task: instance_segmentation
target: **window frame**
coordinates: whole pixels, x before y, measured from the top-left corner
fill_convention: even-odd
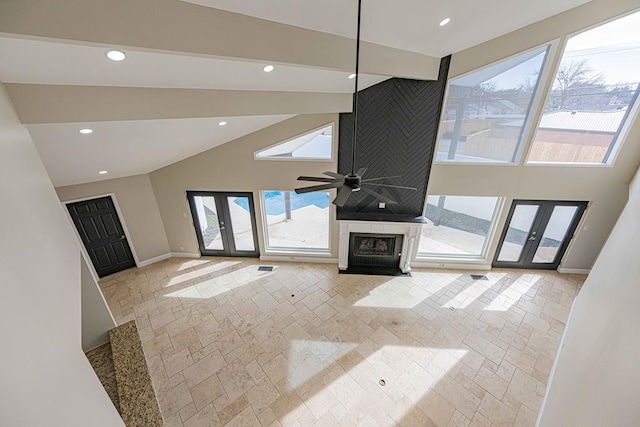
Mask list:
[[[523,154],[528,152],[528,145],[531,143],[532,133],[536,128],[534,124],[537,114],[540,109],[541,103],[545,99],[541,94],[541,88],[548,82],[551,65],[556,56],[560,37],[530,48],[496,60],[453,77],[448,77],[445,89],[436,139],[436,144],[433,159],[433,165],[468,165],[507,166],[517,166],[522,164]],[[507,162],[489,161],[483,162],[461,161],[449,161],[437,160],[437,156],[441,138],[443,131],[443,124],[452,80],[458,79],[528,53],[546,47],[545,53],[536,84],[533,90],[531,99],[527,108],[525,115],[525,120],[521,129],[517,146],[511,161]]]
[[[421,229],[420,235],[420,239],[417,243],[417,247],[415,260],[420,261],[438,261],[442,260],[453,261],[471,261],[476,262],[483,261],[485,262],[489,260],[489,251],[496,235],[501,217],[504,209],[506,197],[493,195],[463,195],[455,194],[445,195],[437,194],[433,195],[427,194],[425,201],[425,206],[423,211],[426,219],[427,200],[429,196],[437,197],[441,196],[448,197],[476,197],[495,198],[497,199],[491,219],[491,223],[481,250],[479,255],[434,254],[434,253],[420,252],[420,241],[423,237]]]
[[[312,162],[333,162],[336,157],[336,131],[338,128],[335,121],[332,121],[299,134],[284,140],[259,149],[254,152],[254,160],[265,161],[283,161]],[[331,137],[331,154],[329,158],[305,158],[283,157],[258,157],[259,153],[286,143],[308,134],[325,128],[330,126],[332,132]]]
[[[543,97],[539,104],[535,123],[528,137],[526,152],[522,164],[527,167],[581,167],[594,168],[613,167],[621,150],[627,139],[629,131],[637,119],[640,108],[640,83],[638,86],[630,104],[631,108],[628,108],[620,126],[615,135],[605,155],[605,161],[601,163],[561,162],[546,162],[530,161],[531,152],[534,146],[535,138],[544,114],[544,107],[553,89],[555,78],[560,68],[567,44],[571,38],[636,13],[640,13],[640,7],[633,10],[567,34],[560,38],[561,44],[556,41],[557,49],[554,53],[550,75],[540,76],[545,79],[546,88],[543,92]]]
[[[265,254],[292,254],[309,255],[331,257],[332,239],[332,213],[331,206],[328,207],[327,248],[283,247],[269,245],[268,221],[267,216],[265,200],[265,193],[274,191],[278,191],[283,193],[288,192],[293,192],[293,190],[276,190],[271,189],[267,190],[259,190],[260,200],[260,204],[262,227],[264,242],[264,250]],[[330,192],[328,191],[320,191],[329,194],[329,199],[331,199]]]

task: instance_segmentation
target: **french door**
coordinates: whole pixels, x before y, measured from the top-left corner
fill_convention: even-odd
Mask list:
[[[201,254],[215,256],[226,256],[259,257],[259,252],[256,228],[254,204],[252,193],[187,191],[187,196],[191,211]]]
[[[492,267],[538,269],[557,269],[557,268],[585,210],[588,202],[515,200],[512,205],[509,214]]]

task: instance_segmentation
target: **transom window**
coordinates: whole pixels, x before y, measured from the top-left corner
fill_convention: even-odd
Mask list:
[[[546,46],[486,67],[450,81],[440,132],[436,157],[436,162],[514,162],[518,154],[522,139],[523,130],[528,119],[531,103],[548,49]]]
[[[637,95],[640,71],[640,11],[581,33],[568,40],[551,90],[547,97],[544,110],[528,158],[529,163],[573,163],[602,164],[610,163],[622,139],[620,133],[625,122],[628,118]]]
[[[333,123],[306,133],[255,152],[255,158],[261,160],[267,159],[272,160],[332,160],[333,143],[332,139],[333,131]]]

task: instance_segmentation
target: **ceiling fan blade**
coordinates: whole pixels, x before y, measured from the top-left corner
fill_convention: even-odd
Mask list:
[[[379,180],[386,179],[399,178],[403,175],[398,175],[396,176],[390,176],[374,178],[366,179],[365,179],[360,182],[367,182]]]
[[[364,175],[368,168],[367,167],[363,167],[361,168],[357,171],[356,175],[362,177]]]
[[[297,194],[301,194],[311,192],[336,188],[343,186],[345,184],[342,182],[332,182],[332,183],[321,185],[306,187],[302,188],[298,188],[294,190]]]
[[[325,182],[329,183],[330,182],[334,182],[334,178],[316,177],[304,176],[300,176],[296,180],[303,181],[310,181],[321,182]]]
[[[344,176],[340,174],[330,171],[326,171],[322,173],[325,175],[327,175],[336,178],[340,179],[344,178]]]
[[[352,188],[348,186],[344,185],[338,192],[337,196],[333,201],[332,203],[337,206],[342,207],[343,207],[352,192]]]
[[[410,190],[417,191],[417,188],[394,185],[380,184],[375,183],[371,183],[367,182],[368,183],[364,183],[361,185],[366,185],[379,186],[392,188]]]
[[[377,199],[389,204],[397,204],[397,201],[386,196],[384,196],[369,189],[368,188],[360,187],[360,191],[361,191],[374,197]]]

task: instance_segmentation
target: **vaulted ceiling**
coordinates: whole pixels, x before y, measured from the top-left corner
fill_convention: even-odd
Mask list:
[[[230,0],[102,0],[89,2],[70,0],[3,0],[0,4],[0,81],[4,83],[22,121],[27,125],[54,185],[60,186],[145,173],[299,114],[351,111],[353,80],[347,79],[354,69],[356,0],[275,0],[255,2]],[[446,2],[363,0],[362,89],[394,76],[430,80],[436,79],[440,58],[582,4],[586,0],[557,0],[553,2],[533,2],[526,0],[502,0],[474,2],[459,0]],[[124,50],[127,59],[115,63],[104,56],[107,48]],[[452,20],[445,28],[437,25],[445,16]],[[270,74],[261,71],[269,63],[276,67]],[[91,135],[78,134],[80,128],[94,129]]]

